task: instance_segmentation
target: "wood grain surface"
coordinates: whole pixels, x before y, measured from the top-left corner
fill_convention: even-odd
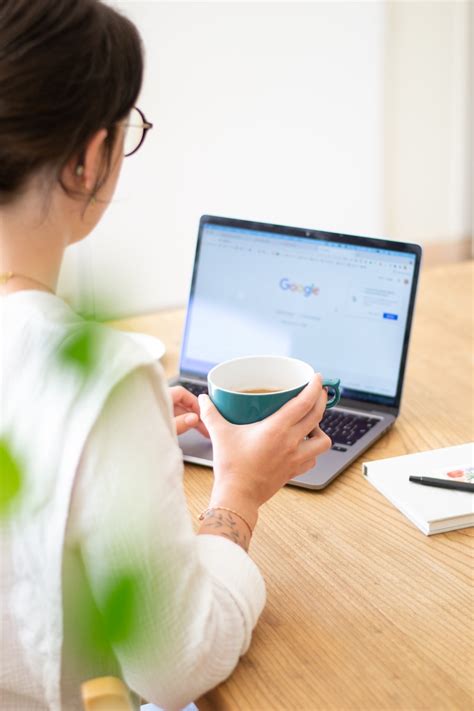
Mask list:
[[[463,443],[473,439],[473,262],[464,263],[422,271],[400,416],[392,430],[322,492],[286,487],[263,507],[249,552],[266,579],[268,600],[249,650],[229,679],[197,702],[200,711],[330,711],[455,710],[466,711],[474,709],[473,546],[474,528],[426,537],[361,476],[361,462]],[[156,334],[166,343],[167,353],[162,363],[168,376],[176,373],[184,314],[182,310],[139,317],[115,324],[119,327]],[[190,509],[194,517],[206,506],[212,482],[210,469],[186,465],[185,485]]]

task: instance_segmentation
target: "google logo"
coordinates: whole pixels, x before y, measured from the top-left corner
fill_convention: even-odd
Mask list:
[[[279,283],[280,288],[285,291],[289,291],[297,293],[302,293],[306,297],[313,295],[318,295],[320,291],[319,287],[315,286],[314,284],[306,285],[299,284],[292,282],[287,278],[282,278]]]

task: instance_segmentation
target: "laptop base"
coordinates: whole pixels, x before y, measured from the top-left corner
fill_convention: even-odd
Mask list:
[[[365,435],[354,444],[343,451],[339,451],[332,449],[320,456],[315,467],[304,474],[288,482],[289,485],[316,490],[325,488],[331,482],[376,441],[393,425],[396,419],[394,415],[374,411],[370,413],[375,417],[379,418],[379,422]],[[190,430],[178,438],[183,454],[184,461],[209,467],[213,467],[212,456],[212,445],[210,441],[195,430]],[[346,412],[350,408],[344,408]]]

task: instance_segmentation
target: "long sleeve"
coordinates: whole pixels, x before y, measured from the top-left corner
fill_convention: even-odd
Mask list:
[[[149,701],[169,709],[179,709],[225,679],[232,671],[250,643],[252,631],[264,606],[265,588],[260,572],[246,552],[227,539],[217,536],[194,534],[186,506],[182,484],[183,469],[181,453],[177,443],[166,386],[157,369],[150,367],[136,370],[115,388],[89,437],[76,479],[68,525],[67,546],[80,549],[86,576],[99,609],[105,605],[107,579],[135,567],[140,576],[140,605],[138,618],[133,621],[139,628],[139,644],[117,643],[113,648],[128,686]]]

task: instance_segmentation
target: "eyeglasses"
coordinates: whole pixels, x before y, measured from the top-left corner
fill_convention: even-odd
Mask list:
[[[133,107],[125,123],[123,124],[125,128],[124,145],[124,156],[127,157],[138,151],[145,139],[146,134],[153,126],[153,124],[147,121],[142,111],[137,107]]]

